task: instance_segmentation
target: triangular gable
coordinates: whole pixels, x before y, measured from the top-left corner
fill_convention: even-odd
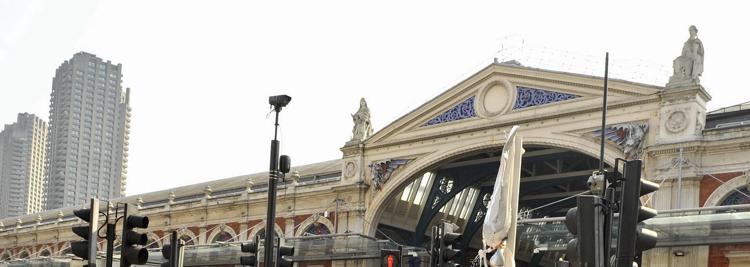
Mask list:
[[[603,78],[597,77],[544,70],[518,66],[494,63],[483,69],[377,132],[366,141],[367,145],[384,144],[402,140],[427,137],[434,134],[449,132],[459,129],[465,130],[474,126],[488,123],[480,121],[489,119],[493,122],[541,118],[548,113],[558,115],[566,112],[554,107],[565,105],[571,110],[588,108],[601,102]],[[663,88],[661,87],[610,79],[609,92],[610,103],[651,96]],[[556,109],[545,112],[551,108]]]

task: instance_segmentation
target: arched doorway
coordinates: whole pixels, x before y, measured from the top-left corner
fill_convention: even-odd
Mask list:
[[[428,247],[430,240],[429,236],[431,228],[441,222],[450,222],[459,226],[459,232],[463,235],[459,249],[466,252],[461,257],[465,260],[472,260],[481,244],[480,231],[498,171],[501,148],[488,148],[453,157],[430,167],[406,182],[390,196],[390,200],[378,207],[380,216],[372,223],[377,226],[376,236],[383,239],[390,239],[398,243],[419,246]],[[537,145],[524,147],[526,151],[521,166],[521,182],[519,202],[520,218],[535,218],[564,216],[566,210],[575,205],[575,195],[586,193],[588,189],[587,180],[593,171],[598,169],[599,159],[571,149]]]

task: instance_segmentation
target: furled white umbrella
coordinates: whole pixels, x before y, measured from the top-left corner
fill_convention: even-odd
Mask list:
[[[516,134],[519,126],[513,126],[506,136],[506,142],[502,154],[499,168],[493,191],[484,220],[482,235],[484,247],[479,253],[481,266],[496,266],[515,267],[514,254],[515,250],[516,226],[519,194],[521,161],[524,152],[522,137]],[[493,257],[488,261],[485,255],[497,249]]]

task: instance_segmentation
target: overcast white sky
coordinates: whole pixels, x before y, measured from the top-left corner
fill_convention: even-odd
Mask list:
[[[688,36],[687,27],[695,23],[706,50],[703,84],[713,97],[709,109],[750,101],[750,89],[746,85],[750,20],[742,1],[715,3],[708,1],[625,1],[621,4],[607,4],[602,1],[484,1],[298,1],[44,1],[0,0],[0,123],[13,123],[18,112],[31,112],[47,119],[53,71],[77,51],[86,51],[123,65],[124,86],[132,88],[131,104],[133,109],[127,194],[135,194],[233,176],[266,171],[273,121],[268,115],[267,96],[286,92],[294,98],[281,115],[282,153],[292,155],[293,166],[338,158],[342,155],[339,149],[351,135],[351,114],[357,110],[360,96],[367,99],[376,131],[492,62],[502,44],[518,38],[561,51],[603,56],[606,50],[616,59],[640,59],[668,69]],[[653,76],[664,68],[616,69],[612,70]],[[585,59],[572,57],[564,61],[586,66]]]

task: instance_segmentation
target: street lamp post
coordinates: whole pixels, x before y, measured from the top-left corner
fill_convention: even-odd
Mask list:
[[[269,97],[269,104],[272,105],[275,112],[274,138],[271,142],[269,178],[268,185],[268,201],[266,225],[265,229],[266,233],[264,243],[264,258],[265,266],[270,267],[274,266],[273,261],[273,252],[274,228],[276,201],[277,180],[279,176],[279,142],[277,139],[279,114],[282,108],[286,106],[291,101],[291,97],[287,95],[278,95]]]

